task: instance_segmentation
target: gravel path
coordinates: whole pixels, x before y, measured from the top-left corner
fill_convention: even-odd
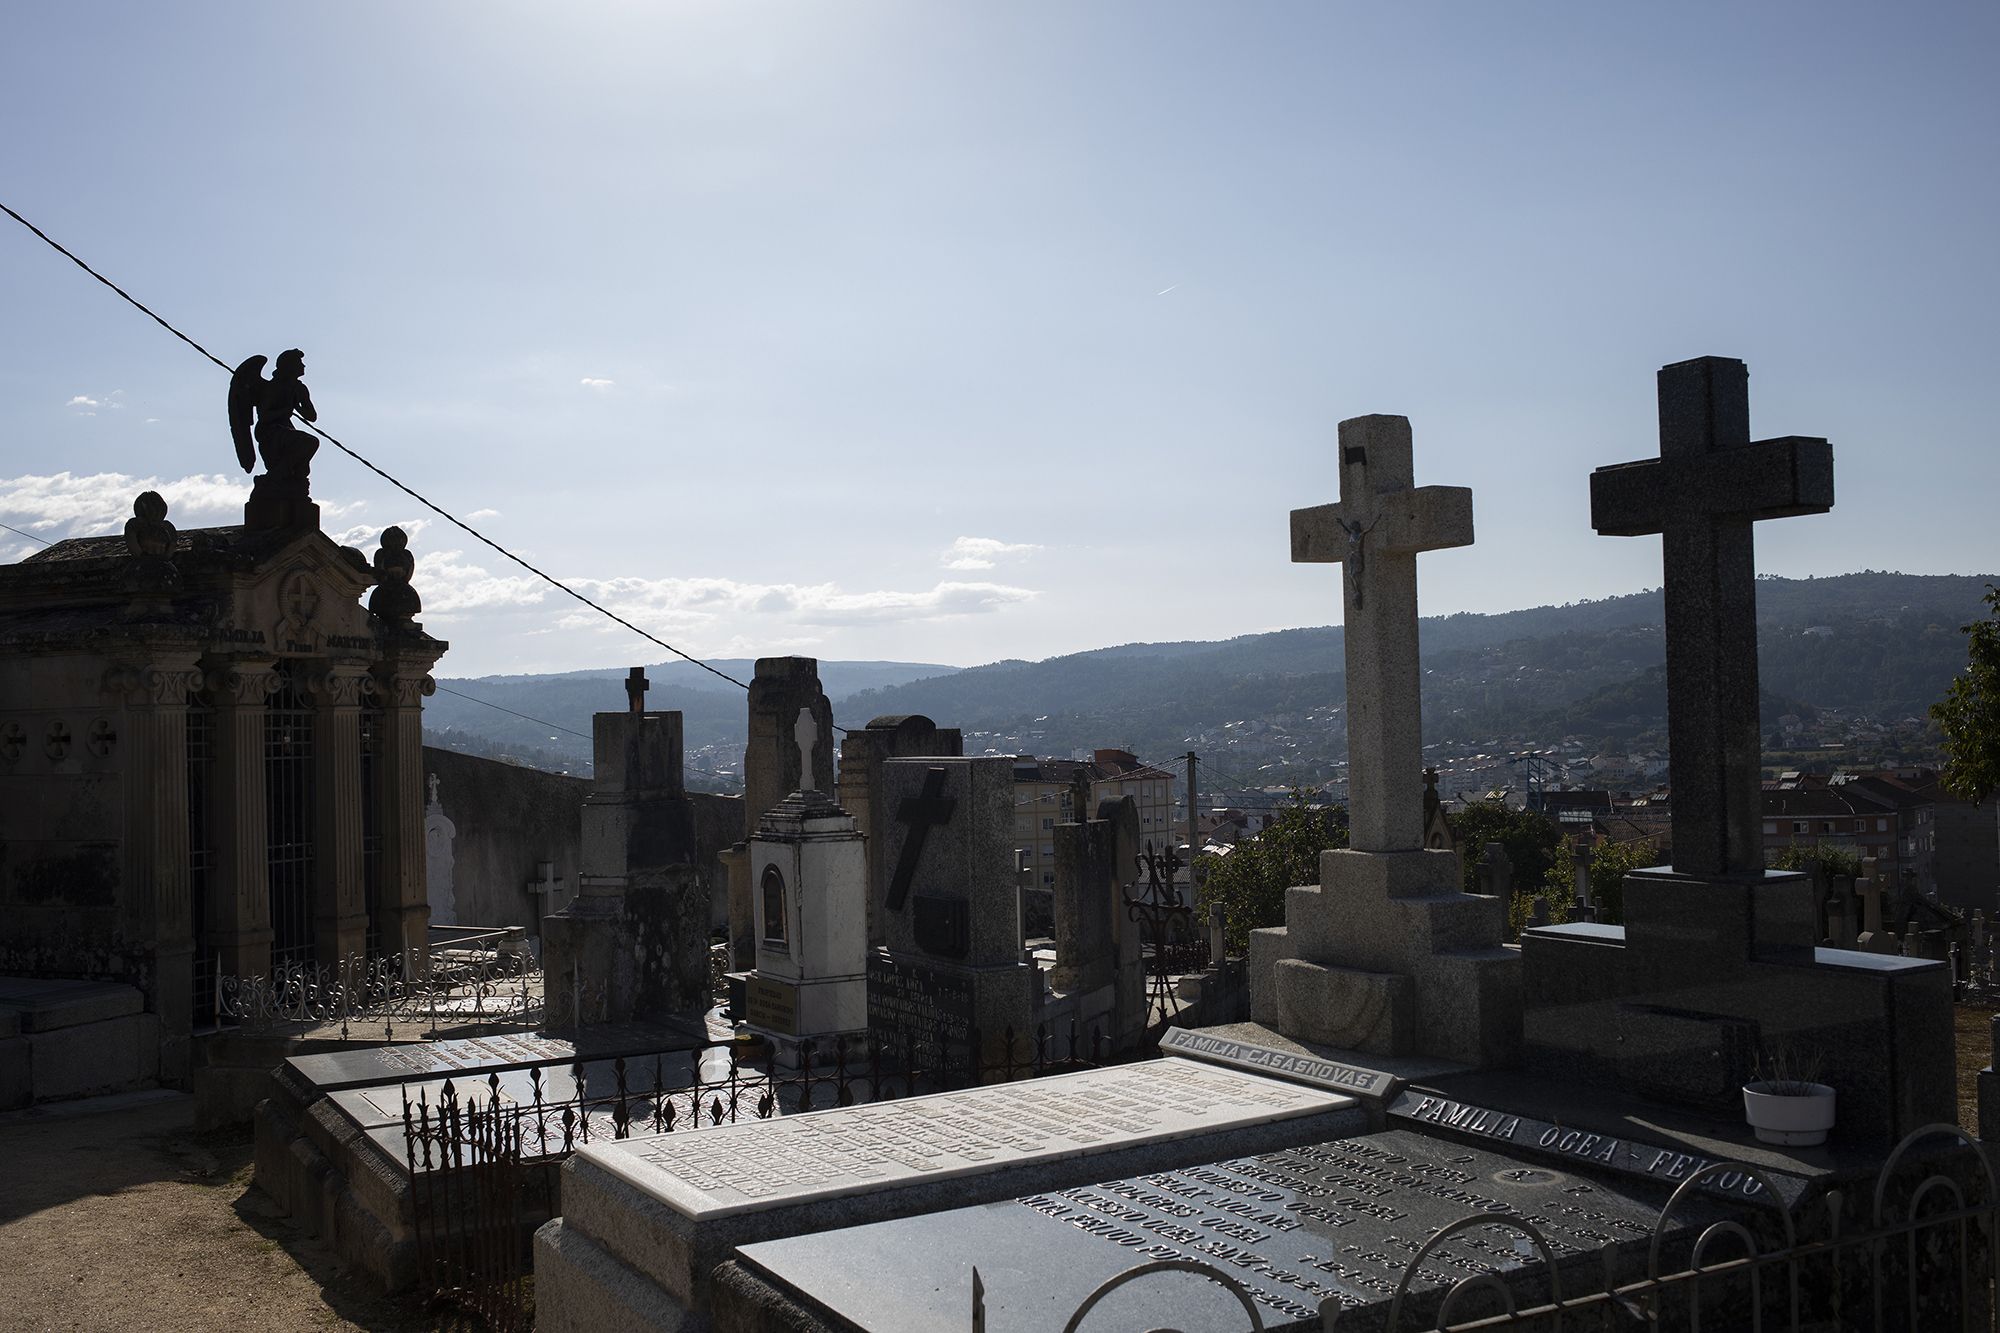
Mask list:
[[[192,1132],[193,1099],[185,1094],[143,1095],[0,1115],[0,1325],[22,1330],[174,1330],[321,1329],[409,1330],[433,1327],[413,1305],[383,1298],[364,1275],[349,1275],[329,1249],[296,1233],[251,1182],[249,1130],[198,1138]]]

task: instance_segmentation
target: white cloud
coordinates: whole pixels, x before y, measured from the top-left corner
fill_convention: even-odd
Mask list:
[[[606,580],[571,580],[574,587],[619,614],[657,632],[731,631],[745,617],[771,617],[795,626],[831,627],[934,620],[992,612],[1035,598],[1034,590],[991,583],[943,582],[923,591],[878,590],[845,593],[835,584],[764,584],[709,578],[651,580],[631,577]],[[580,607],[558,622],[567,629],[617,628],[612,622]]]
[[[488,508],[481,508],[473,511],[466,516],[467,521],[497,518],[501,516],[501,512],[496,509]]]
[[[217,474],[166,479],[115,473],[79,475],[64,472],[50,475],[25,475],[0,479],[0,518],[19,526],[64,537],[117,532],[131,515],[132,502],[141,491],[156,490],[169,502],[169,520],[181,527],[240,520],[241,508],[250,491],[249,479]]]
[[[944,567],[953,570],[980,570],[993,568],[999,559],[1029,554],[1043,549],[1038,545],[1022,543],[1007,543],[993,538],[961,536],[942,555]]]
[[[137,495],[146,490],[158,491],[169,504],[169,521],[182,528],[241,522],[242,507],[250,492],[250,477],[240,475],[196,474],[177,478],[141,477],[120,473],[58,474],[0,477],[0,520],[57,538],[108,534],[122,530]],[[336,520],[350,517],[366,508],[366,500],[344,503],[320,500],[323,517]]]
[[[583,377],[580,382],[581,386],[596,391],[603,391],[614,387],[614,381],[608,378]]]
[[[84,395],[75,395],[65,405],[71,407],[80,407],[94,409],[102,405],[100,400]]]

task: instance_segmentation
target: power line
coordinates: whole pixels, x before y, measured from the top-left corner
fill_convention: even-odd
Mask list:
[[[437,690],[529,722],[593,742],[595,738],[589,734],[547,720],[534,717],[440,684]],[[741,781],[740,776],[723,773],[684,761],[682,768],[724,781]]]
[[[439,692],[453,695],[458,697],[536,724],[588,740],[595,740],[591,735],[551,722],[528,715],[439,684],[436,688]]]
[[[0,522],[0,528],[17,535],[39,543],[44,546],[53,545],[48,540]]]
[[[602,615],[690,663],[744,690],[749,687],[743,682],[685,652],[613,612],[505,548],[380,467],[314,423],[301,422],[311,431],[399,490],[510,561]],[[225,372],[233,374],[231,366],[92,267],[5,203],[0,201],[2,210],[65,258]]]

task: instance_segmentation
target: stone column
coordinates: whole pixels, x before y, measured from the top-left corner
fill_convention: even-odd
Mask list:
[[[264,747],[267,698],[280,684],[272,659],[224,658],[207,663],[203,676],[212,684],[214,751],[209,819],[213,864],[205,919],[220,975],[241,977],[269,976],[273,935],[269,914],[267,815]]]
[[[763,814],[795,791],[809,789],[827,793],[835,791],[835,743],[831,707],[820,686],[816,659],[801,657],[758,658],[748,691],[744,813],[746,842],[758,830]],[[746,858],[744,875],[729,880],[730,962],[733,971],[755,967],[756,943],[746,931],[752,916]],[[816,729],[809,774],[796,734],[800,710],[810,710]]]
[[[1052,907],[1056,959],[1050,982],[1057,991],[1086,994],[1112,981],[1116,964],[1115,914],[1122,905],[1118,889],[1117,826],[1107,820],[1088,820],[1084,811],[1077,820],[1055,826],[1056,867]]]
[[[414,971],[427,969],[428,909],[424,830],[425,788],[422,755],[421,705],[423,698],[435,692],[435,683],[427,674],[433,658],[390,657],[376,667],[377,688],[381,691],[383,724],[377,763],[378,824],[382,837],[380,898],[368,908],[374,915],[382,953],[405,952]]]
[[[317,962],[330,970],[365,953],[370,909],[364,898],[362,778],[361,773],[361,714],[364,690],[369,686],[367,666],[354,663],[332,663],[308,677],[315,708],[314,786],[314,904]]]
[[[190,1076],[194,939],[192,935],[187,773],[187,700],[203,681],[193,652],[156,654],[139,667],[115,669],[107,685],[125,704],[118,734],[87,738],[90,744],[122,745],[125,782],[125,835],[120,930],[128,940],[151,940],[154,959],[151,1002],[160,1023],[162,1083],[185,1086]]]

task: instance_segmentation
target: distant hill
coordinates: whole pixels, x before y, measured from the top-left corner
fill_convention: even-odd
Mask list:
[[[1233,724],[1273,724],[1341,751],[1337,711],[1344,703],[1343,630],[1334,627],[1294,629],[1225,640],[1126,644],[1032,662],[1012,660],[966,669],[893,662],[822,662],[820,670],[840,723],[856,727],[876,715],[917,712],[968,731],[968,751],[1027,749],[1050,755],[1098,745],[1121,745],[1147,757],[1175,753],[1204,731]],[[1635,735],[1664,721],[1662,600],[1657,590],[1605,599],[1492,614],[1463,613],[1421,621],[1427,741],[1474,741],[1489,736]],[[1917,576],[1871,572],[1816,579],[1762,578],[1757,584],[1761,673],[1768,711],[1839,709],[1881,717],[1920,716],[1965,662],[1960,625],[1981,615],[1983,589],[1997,576]],[[590,712],[623,707],[622,670],[440,682],[496,704],[588,733]],[[689,750],[740,756],[745,722],[741,691],[683,662],[648,667],[651,706],[684,710]],[[501,745],[535,746],[557,754],[588,755],[587,743],[441,693],[426,705],[426,725]],[[746,681],[753,664],[739,660],[715,665]]]

